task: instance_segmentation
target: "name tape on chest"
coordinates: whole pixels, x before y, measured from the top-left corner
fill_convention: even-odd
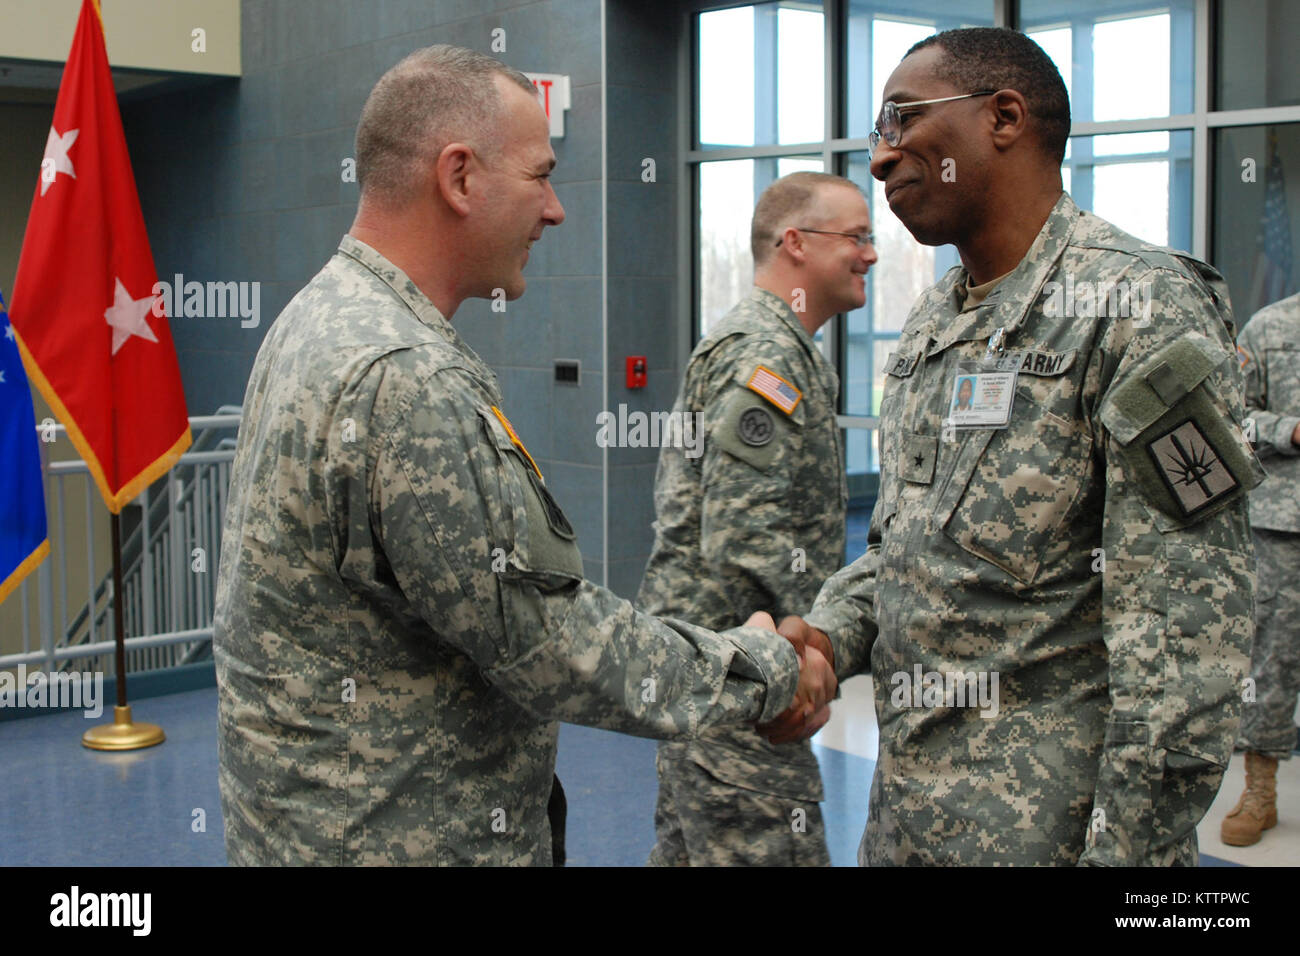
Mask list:
[[[802,397],[800,390],[780,376],[760,364],[748,380],[747,387],[780,409],[787,415],[792,414]]]
[[[1040,350],[1027,349],[1010,351],[996,355],[986,364],[990,371],[1014,371],[1020,374],[1040,376],[1054,376],[1062,374],[1072,366],[1077,353],[1075,349],[1064,352],[1051,352]]]

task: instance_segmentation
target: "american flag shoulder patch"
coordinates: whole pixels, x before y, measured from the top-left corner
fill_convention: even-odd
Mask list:
[[[788,416],[792,413],[802,397],[800,390],[765,366],[759,365],[748,380],[747,387],[779,408]]]

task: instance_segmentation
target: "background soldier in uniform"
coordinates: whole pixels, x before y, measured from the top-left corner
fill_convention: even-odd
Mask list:
[[[846,490],[840,435],[835,418],[839,378],[811,337],[831,316],[864,305],[865,273],[876,260],[867,205],[858,187],[840,176],[798,171],[771,184],[759,199],[750,229],[756,285],[694,349],[674,410],[701,422],[705,453],[697,459],[664,445],[656,478],[656,541],[636,603],[648,612],[692,620],[713,628],[734,627],[755,607],[779,616],[807,608],[825,578],[844,562]],[[819,768],[808,742],[771,745],[745,728],[718,727],[689,742],[661,742],[658,754],[657,844],[649,861],[657,865],[830,865],[818,802],[824,799]]]
[[[528,247],[564,215],[548,178],[555,161],[544,114],[526,77],[472,51],[435,46],[413,54],[380,79],[363,110],[356,140],[361,207],[337,254],[280,315],[260,350],[249,384],[232,476],[218,588],[214,642],[219,692],[220,781],[228,857],[235,864],[304,863],[550,864],[548,817],[559,719],[657,737],[685,735],[717,722],[771,721],[799,692],[796,723],[816,714],[835,687],[824,659],[805,653],[803,667],[787,640],[755,627],[719,635],[683,622],[661,623],[584,579],[575,535],[505,413],[495,378],[447,322],[467,296],[522,295]]]
[[[783,621],[790,632],[829,634],[841,678],[871,667],[881,747],[859,857],[864,864],[1197,864],[1195,828],[1217,793],[1236,730],[1252,624],[1253,570],[1244,494],[1263,475],[1237,420],[1243,399],[1226,288],[1217,271],[1185,254],[1145,244],[1077,207],[1062,190],[1059,168],[1070,126],[1067,94],[1054,64],[1032,40],[1012,30],[970,29],[940,33],[915,45],[887,81],[870,164],[894,212],[921,243],[955,243],[963,262],[919,298],[906,322],[888,372],[881,410],[881,491],[871,519],[868,553],[826,583],[803,627]],[[948,422],[957,375],[975,375],[979,424],[958,429]],[[998,689],[990,707],[969,706],[978,681]]]
[[[1238,746],[1246,752],[1246,790],[1221,825],[1221,840],[1229,845],[1244,846],[1259,842],[1263,831],[1277,825],[1276,772],[1279,759],[1289,759],[1296,744],[1295,709],[1300,686],[1300,352],[1300,297],[1299,293],[1264,308],[1249,320],[1238,339],[1238,354],[1245,379],[1246,411],[1254,425],[1256,448],[1269,467],[1269,478],[1250,494],[1250,519],[1256,552],[1258,580],[1255,639],[1251,659],[1252,694],[1244,701]]]

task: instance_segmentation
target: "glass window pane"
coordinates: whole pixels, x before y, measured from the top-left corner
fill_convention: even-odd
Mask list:
[[[1145,153],[1163,153],[1169,151],[1169,133],[1164,131],[1154,131],[1142,133],[1099,135],[1093,138],[1093,151],[1095,156],[1121,156]]]
[[[1215,108],[1226,110],[1300,104],[1300,72],[1294,65],[1296,38],[1300,36],[1300,5],[1293,0],[1234,0],[1217,4],[1215,39],[1216,77]]]
[[[1021,29],[1041,45],[1061,73],[1070,96],[1072,120],[1077,123],[1154,117],[1190,113],[1193,107],[1194,79],[1195,0],[1169,0],[1155,5],[1127,0],[1089,0],[1087,4],[1071,0],[1024,0],[1020,5]]]
[[[1214,130],[1215,175],[1212,216],[1213,264],[1225,275],[1239,330],[1258,309],[1300,290],[1300,204],[1294,197],[1300,178],[1300,124],[1235,127]]]
[[[1063,184],[1075,202],[1146,242],[1189,251],[1191,247],[1192,173],[1192,131],[1176,131],[1072,138],[1070,155],[1062,169]],[[1149,149],[1163,140],[1168,144],[1164,150]]]
[[[750,228],[756,199],[778,176],[798,170],[823,171],[822,160],[808,157],[782,157],[751,160],[705,162],[697,167],[699,223],[698,241],[700,276],[699,299],[700,336],[707,334],[709,328],[749,292],[753,281],[753,262],[750,246]]]
[[[699,142],[703,144],[754,145],[754,63],[753,58],[733,55],[733,50],[753,49],[754,7],[743,7],[701,14],[699,18]]]
[[[963,26],[991,26],[993,22],[993,3],[988,0],[913,0],[907,4],[883,3],[878,0],[849,0],[846,4],[846,136],[853,138],[865,138],[870,132],[880,105],[879,97],[887,79],[913,44],[931,34]]]
[[[876,485],[874,481],[864,481],[863,476],[879,473],[879,429],[848,428],[844,430],[846,471],[851,499],[850,506],[850,539],[854,538],[852,527],[856,522],[860,542],[856,547],[851,539],[848,543],[848,552],[851,561],[866,551],[866,522],[870,516],[869,506],[861,512],[855,522],[853,512],[859,508],[858,501],[867,496],[874,497]]]
[[[1094,26],[1092,40],[1093,106],[1091,119],[1101,121],[1168,115],[1170,111],[1170,18],[1167,13],[1153,16],[1128,18],[1098,23]]]
[[[1039,30],[1029,29],[1023,31],[1040,46],[1054,62],[1063,80],[1071,105],[1074,101],[1073,84],[1073,29],[1068,26],[1050,27]]]
[[[820,0],[779,1],[703,13],[698,16],[699,33],[697,142],[701,148],[814,142],[824,139],[824,18]]]
[[[843,328],[844,364],[841,369],[846,415],[877,415],[884,381],[883,370],[886,357],[895,349],[898,335],[916,298],[958,260],[953,246],[935,248],[918,243],[888,207],[883,195],[883,185],[870,176],[866,152],[847,153],[846,176],[865,189],[872,212],[872,223],[880,258],[868,274],[867,305],[846,315]],[[879,470],[873,439],[861,439],[859,460],[849,457],[849,475],[857,473],[854,469]]]

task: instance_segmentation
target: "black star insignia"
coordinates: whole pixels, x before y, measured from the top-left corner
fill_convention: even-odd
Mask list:
[[[914,463],[916,467],[920,467],[923,463],[925,457],[921,454],[917,454],[914,458]]]

